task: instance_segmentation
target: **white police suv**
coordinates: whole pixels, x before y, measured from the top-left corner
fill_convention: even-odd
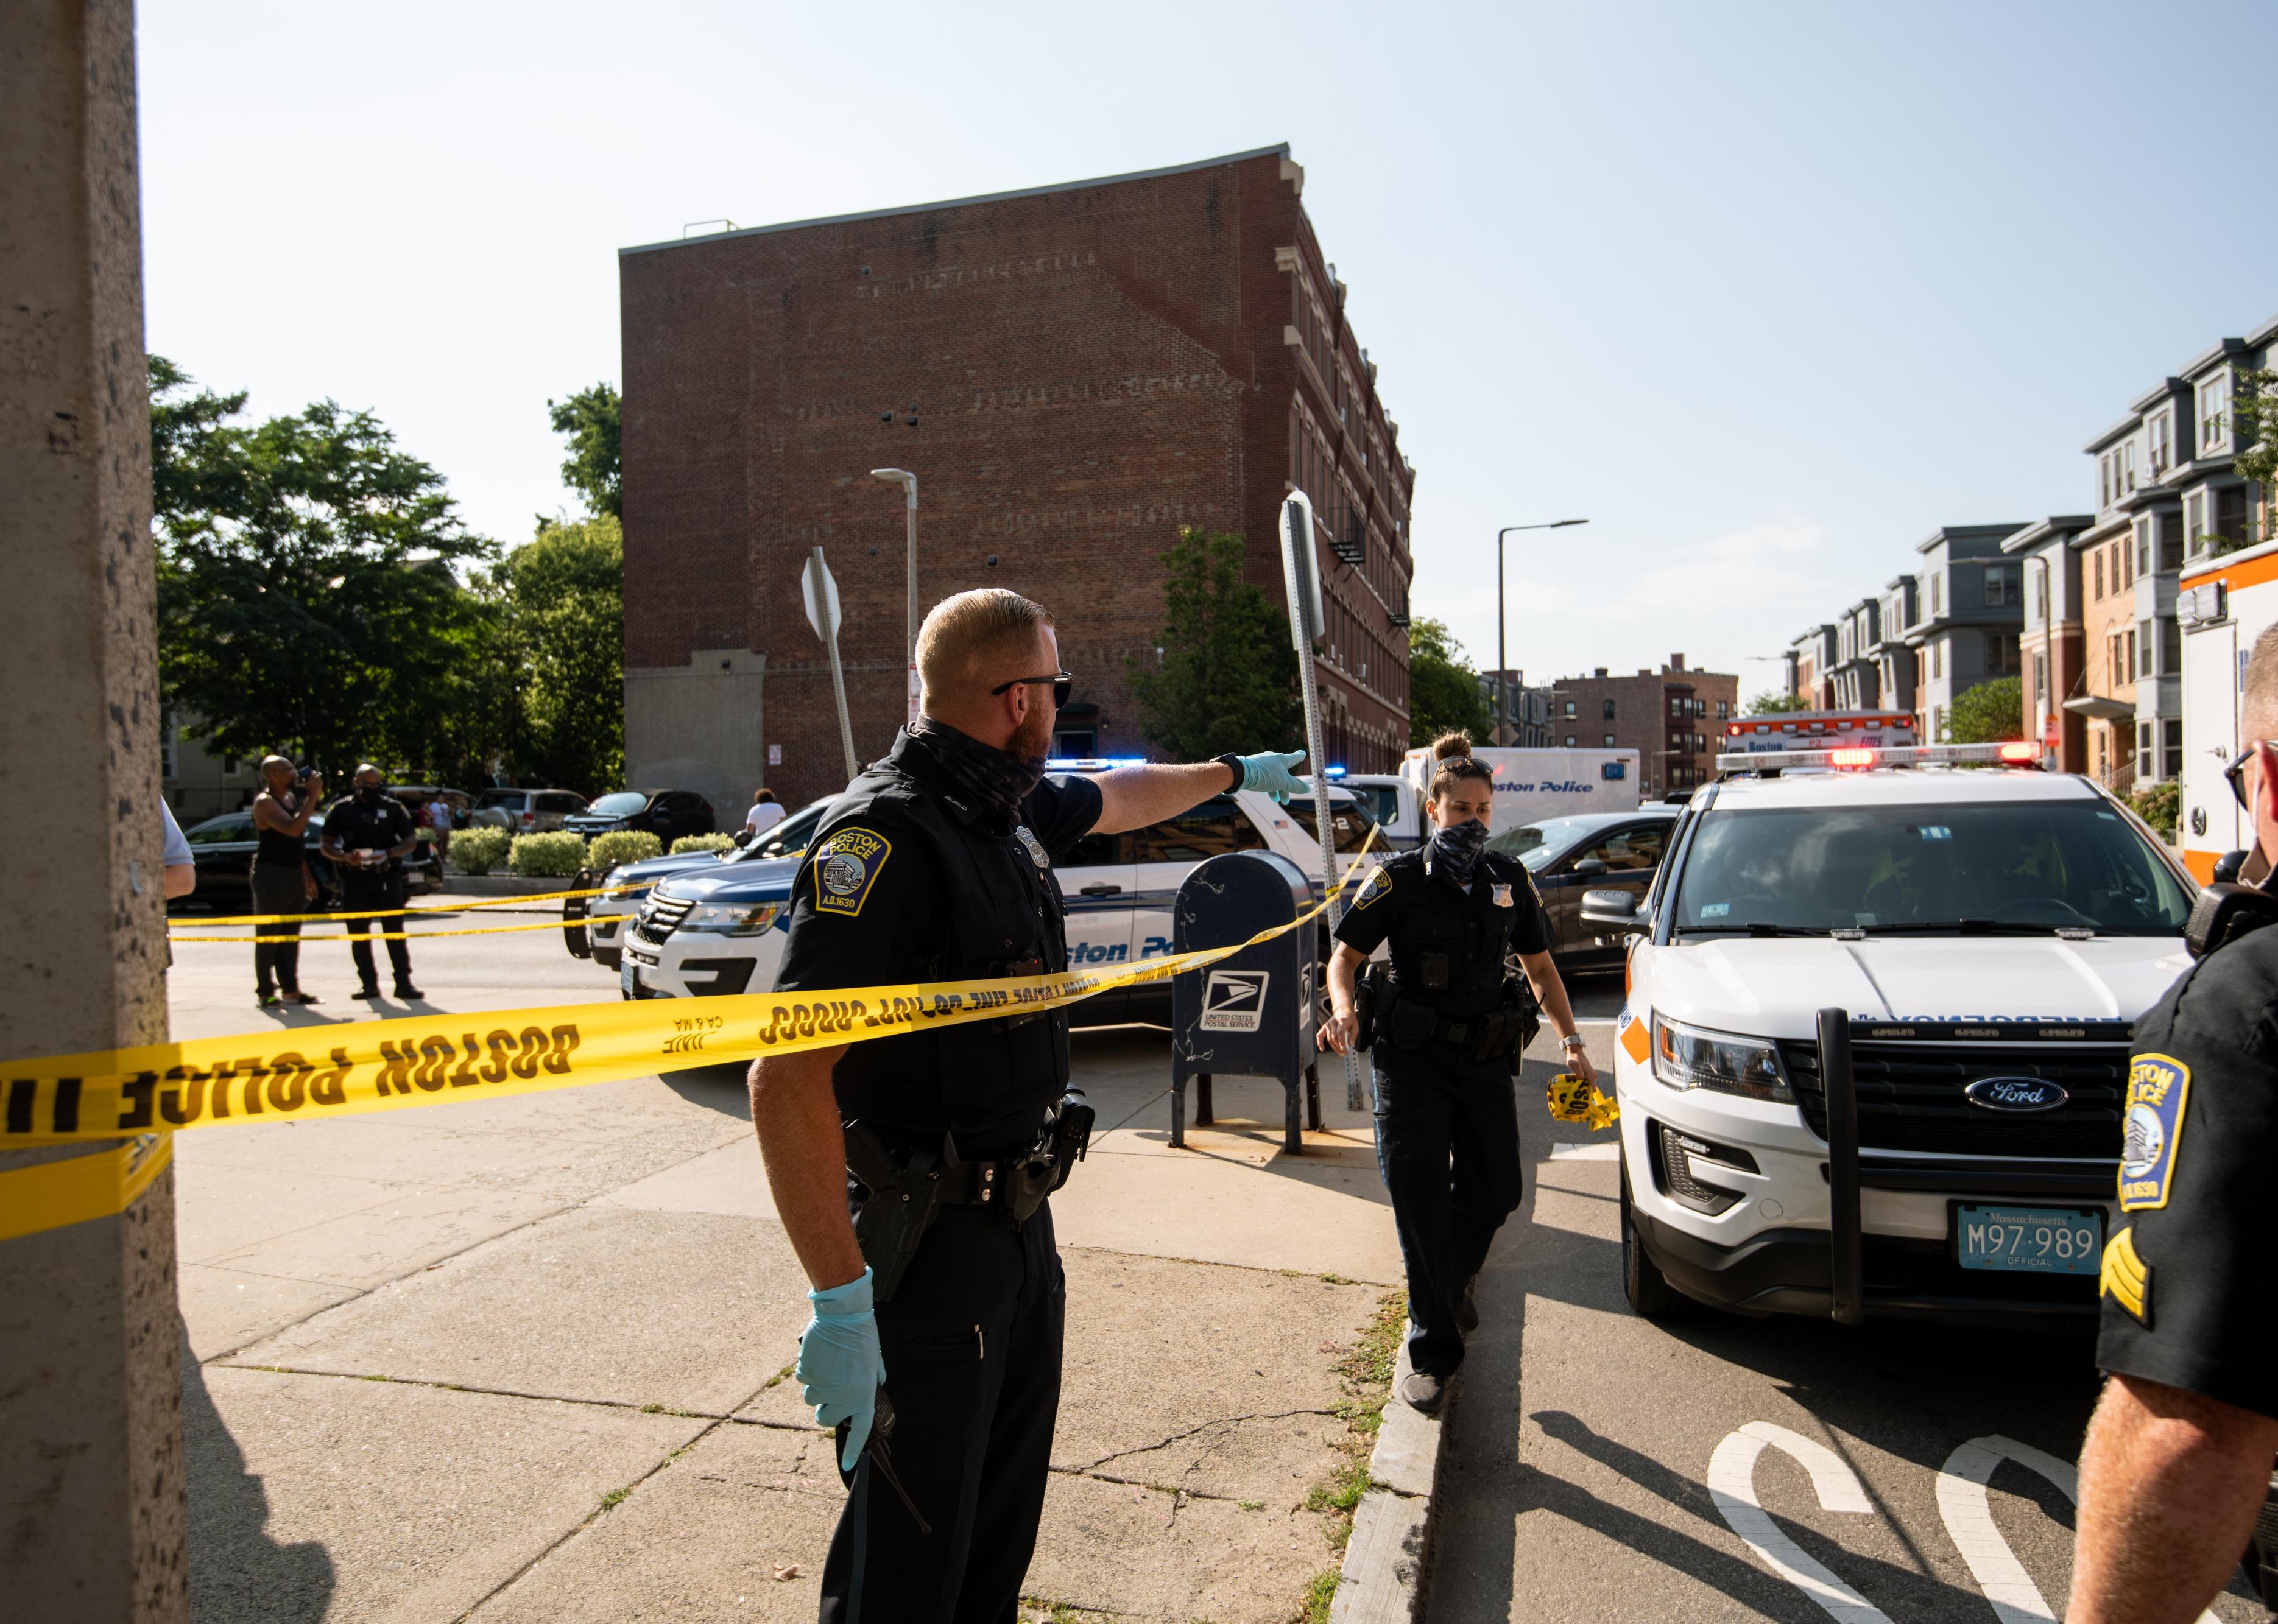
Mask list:
[[[1217,796],[1174,818],[1125,834],[1086,835],[1056,869],[1066,904],[1070,967],[1136,964],[1173,951],[1172,910],[1179,886],[1196,865],[1224,851],[1274,850],[1317,876],[1321,862],[1310,797],[1297,797],[1284,807],[1257,791]],[[769,990],[780,964],[797,859],[717,865],[669,874],[654,885],[621,942],[620,985],[625,997],[723,995]],[[1101,993],[1073,1007],[1072,1018],[1078,1025],[1169,1021],[1170,984],[1166,981]],[[1358,858],[1374,827],[1361,802],[1332,786],[1332,827],[1341,873]],[[1055,773],[1099,771],[1120,762],[1052,762]],[[1386,855],[1380,838],[1366,861]]]
[[[1719,757],[1726,775],[1692,797],[1670,838],[1669,855],[1645,898],[1602,891],[1585,898],[1582,918],[1631,934],[1614,1071],[1621,1109],[1622,1254],[1627,1298],[1640,1315],[1665,1315],[1695,1300],[1750,1314],[1919,1316],[2011,1323],[2092,1315],[2116,1193],[2130,1026],[2189,964],[2182,933],[2197,886],[2182,865],[2128,808],[2088,779],[2000,765],[2032,759],[2030,745],[1921,747]]]

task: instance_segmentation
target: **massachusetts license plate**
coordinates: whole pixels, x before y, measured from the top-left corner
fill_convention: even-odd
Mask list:
[[[621,991],[625,997],[637,997],[636,967],[634,958],[628,953],[621,956],[620,967]]]
[[[2103,1247],[2103,1214],[2091,1209],[1959,1204],[1954,1208],[1957,1255],[1962,1268],[1976,1269],[2086,1275],[2098,1275]]]

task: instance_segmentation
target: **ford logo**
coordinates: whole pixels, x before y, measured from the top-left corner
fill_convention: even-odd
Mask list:
[[[2046,1079],[2020,1076],[1998,1076],[1979,1079],[1968,1084],[1964,1091],[1971,1103],[1988,1109],[2022,1113],[2051,1110],[2065,1105],[2070,1098],[2068,1090]]]

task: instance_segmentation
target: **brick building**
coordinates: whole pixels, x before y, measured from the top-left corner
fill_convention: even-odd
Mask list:
[[[1724,736],[1723,723],[1739,713],[1737,674],[1718,674],[1690,669],[1679,652],[1658,671],[1641,670],[1633,676],[1612,676],[1601,667],[1591,675],[1561,679],[1555,684],[1551,744],[1560,747],[1635,749],[1640,752],[1641,797],[1655,798],[1673,789],[1690,789],[1715,779],[1714,756]]]
[[[660,243],[621,252],[628,781],[696,787],[729,809],[763,780],[791,803],[834,789],[844,778],[826,657],[803,615],[799,578],[814,546],[822,545],[843,596],[842,651],[858,754],[882,755],[905,715],[905,538],[901,492],[868,475],[890,465],[918,475],[920,608],[973,586],[1004,585],[1037,599],[1056,614],[1063,665],[1077,677],[1057,745],[1066,754],[1148,754],[1125,665],[1159,658],[1164,552],[1186,525],[1247,537],[1247,577],[1283,599],[1275,515],[1293,482],[1314,499],[1329,627],[1318,667],[1332,759],[1355,771],[1391,769],[1409,743],[1406,619],[1414,475],[1375,391],[1375,370],[1344,321],[1345,296],[1299,202],[1303,172],[1281,146],[1145,173]]]

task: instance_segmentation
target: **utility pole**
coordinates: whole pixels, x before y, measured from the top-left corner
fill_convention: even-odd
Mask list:
[[[1508,725],[1509,669],[1505,644],[1505,614],[1503,538],[1515,531],[1563,528],[1588,523],[1586,518],[1504,527],[1496,533],[1497,573],[1497,705],[1494,743],[1502,745]]]
[[[29,804],[70,782],[78,815],[52,820],[19,853],[9,875],[11,917],[40,924],[0,937],[0,1058],[103,1051],[165,1040],[164,949],[151,476],[141,276],[134,14],[131,0],[37,0],[8,7],[8,50],[0,52],[0,295],[16,336],[0,375],[0,551],[11,586],[0,606],[0,783],[14,804]],[[8,1617],[71,1623],[179,1624],[188,1617],[172,1173],[159,1140],[131,1150],[106,1142],[0,1150],[0,1193],[24,1170],[65,1163],[105,1180],[119,1209],[0,1242],[0,1541]],[[139,1191],[124,1170],[138,1155],[141,1170],[159,1170]]]
[[[897,468],[872,469],[872,477],[903,485],[906,495],[906,525],[907,705],[906,722],[913,724],[918,718],[921,690],[916,658],[916,643],[920,621],[918,605],[917,541],[918,476]]]

